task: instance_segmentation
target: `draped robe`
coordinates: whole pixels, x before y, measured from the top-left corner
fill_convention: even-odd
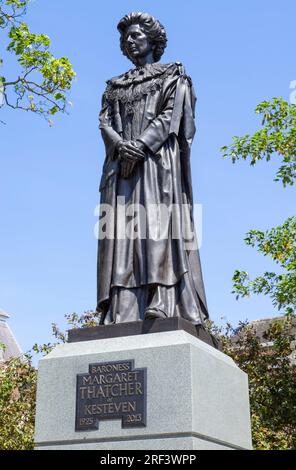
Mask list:
[[[180,63],[161,64],[155,63],[139,67],[108,81],[106,90],[103,96],[99,123],[106,150],[106,155],[100,184],[101,208],[107,205],[113,209],[108,211],[108,219],[101,214],[98,250],[98,262],[97,311],[101,313],[101,324],[143,320],[146,309],[158,312],[167,317],[180,316],[195,324],[202,324],[208,313],[193,217],[193,205],[190,162],[190,147],[195,133],[194,112],[196,98],[191,80]],[[120,140],[138,140],[145,144],[146,153],[145,160],[137,162],[131,175],[125,179],[121,175],[121,164],[115,147]],[[125,229],[136,220],[137,236],[124,236]],[[181,210],[168,211],[164,220],[160,208],[173,207]],[[107,222],[113,236],[101,237]],[[192,244],[183,236],[189,224]],[[136,208],[140,205],[145,210],[141,217],[132,217],[139,214]],[[183,207],[187,207],[187,218],[180,215]]]

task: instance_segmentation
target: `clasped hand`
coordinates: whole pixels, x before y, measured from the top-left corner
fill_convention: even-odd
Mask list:
[[[133,171],[134,168],[137,162],[141,161],[145,158],[145,154],[144,149],[145,149],[145,145],[139,141],[120,141],[117,145],[118,156],[121,163],[121,176],[125,178],[129,177]]]

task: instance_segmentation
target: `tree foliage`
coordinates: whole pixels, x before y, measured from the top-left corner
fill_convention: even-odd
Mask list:
[[[233,277],[233,293],[235,293],[237,298],[249,296],[252,294],[260,294],[269,295],[273,304],[278,310],[282,310],[286,313],[292,313],[296,311],[296,217],[290,217],[281,225],[266,231],[254,230],[250,230],[247,234],[245,240],[246,244],[253,247],[257,247],[258,252],[271,258],[283,271],[279,274],[272,272],[266,272],[262,275],[250,281],[249,274],[245,271],[236,270]]]
[[[64,317],[69,328],[68,329],[84,328],[98,326],[100,323],[100,318],[97,312],[86,310],[83,314],[79,315],[77,313],[67,314]],[[59,326],[55,323],[51,323],[52,330],[52,334],[55,339],[55,343],[40,344],[35,343],[32,349],[35,353],[40,354],[47,355],[57,344],[66,343],[67,341],[67,334],[61,330]]]
[[[12,358],[4,362],[0,362],[0,449],[5,450],[30,450],[34,448],[35,405],[36,401],[37,371],[32,364],[32,356],[30,351],[24,357],[16,358]],[[73,328],[94,326],[98,324],[98,319],[95,313],[87,311],[80,315],[75,313],[65,316],[69,328]],[[66,333],[62,332],[54,322],[52,325],[52,333],[55,340],[54,343],[39,345],[35,344],[32,349],[37,353],[48,354],[53,348],[57,344],[66,342]],[[5,348],[5,345],[0,344],[0,348]]]
[[[283,450],[296,448],[296,370],[295,337],[293,330],[296,326],[296,315],[288,315],[271,321],[263,337],[258,337],[255,325],[241,322],[238,328],[233,328],[229,323],[225,328],[210,326],[213,332],[219,335],[223,345],[224,352],[232,357],[238,367],[248,374],[252,428],[253,447],[258,450]]]
[[[243,270],[235,270],[233,277],[233,292],[238,297],[244,297],[254,294],[262,294],[270,296],[274,306],[285,313],[295,312],[296,302],[296,220],[294,216],[289,218],[281,225],[266,231],[258,230],[250,230],[246,235],[245,241],[247,245],[257,248],[260,253],[271,258],[283,270],[279,275],[274,272],[267,272],[251,280],[247,271]],[[246,160],[249,156],[252,165],[263,159],[270,160],[275,153],[282,159],[274,181],[281,181],[283,185],[294,185],[296,178],[296,105],[288,103],[281,98],[274,98],[270,101],[263,101],[256,108],[256,113],[263,115],[262,126],[253,136],[233,137],[233,145],[221,147],[224,157],[231,157],[233,162],[242,159]]]
[[[233,276],[233,291],[238,299],[253,294],[264,294],[270,297],[274,306],[285,313],[285,317],[271,323],[265,334],[265,345],[257,336],[253,325],[240,324],[239,333],[228,324],[228,330],[222,334],[225,350],[249,376],[253,439],[255,449],[296,449],[296,373],[295,334],[290,330],[295,320],[296,300],[296,217],[289,218],[281,225],[266,231],[258,230],[250,230],[246,235],[245,241],[248,246],[256,247],[259,253],[269,257],[278,265],[280,273],[268,272],[251,280],[247,271],[236,270]],[[288,103],[281,98],[274,98],[270,101],[263,101],[256,108],[256,113],[262,115],[262,127],[252,135],[246,135],[242,137],[233,137],[232,145],[222,147],[223,157],[231,157],[233,162],[250,159],[251,165],[255,165],[261,160],[269,160],[277,157],[282,159],[274,181],[281,181],[283,186],[294,185],[296,178],[296,105]],[[237,340],[235,346],[230,336],[236,333]]]
[[[250,159],[250,164],[255,165],[259,161],[264,159],[268,161],[275,155],[281,159],[281,163],[276,175],[275,181],[281,181],[284,186],[294,184],[296,177],[296,104],[290,104],[281,98],[274,98],[270,101],[263,101],[256,107],[255,112],[262,116],[262,128],[252,135],[248,134],[242,137],[234,136],[232,144],[221,148],[224,157],[230,157],[234,163],[241,159],[245,160]]]
[[[0,28],[7,33],[8,41],[7,50],[16,55],[20,70],[18,77],[11,79],[5,76],[0,76],[0,108],[6,106],[10,108],[33,112],[46,118],[51,125],[51,117],[59,112],[65,112],[67,108],[67,92],[71,87],[75,74],[69,59],[65,57],[55,58],[50,51],[50,38],[44,34],[36,34],[31,32],[27,24],[22,20],[30,0],[0,0]],[[0,66],[4,60],[0,58]]]
[[[30,354],[22,358],[13,358],[3,363],[0,362],[0,449],[5,450],[29,450],[34,448],[34,434],[35,412],[37,370],[32,366]]]

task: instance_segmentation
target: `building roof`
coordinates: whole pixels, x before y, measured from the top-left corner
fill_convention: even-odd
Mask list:
[[[284,320],[285,316],[284,315],[280,317],[274,317],[251,321],[249,324],[252,328],[253,333],[259,338],[261,344],[267,346],[271,344],[266,339],[265,334],[269,328],[271,323],[276,320],[280,321]],[[235,347],[239,347],[237,341],[240,337],[242,333],[240,330],[239,332],[231,337],[231,341]],[[292,325],[289,331],[292,335],[295,335],[296,340],[296,318],[292,318]]]
[[[9,316],[7,313],[0,309],[0,343],[5,344],[5,350],[0,349],[0,361],[7,360],[11,357],[18,357],[24,355],[14,336],[7,322]]]
[[[266,319],[256,320],[252,321],[251,324],[253,326],[256,336],[257,336],[262,340],[260,341],[264,341],[264,334],[268,329],[272,321],[277,320],[282,320],[286,317],[282,316],[281,317],[265,318]],[[290,330],[289,330],[291,334],[296,334],[296,319],[292,319],[292,326]]]

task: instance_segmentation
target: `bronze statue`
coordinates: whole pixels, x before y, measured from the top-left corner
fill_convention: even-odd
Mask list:
[[[147,13],[130,13],[120,20],[118,27],[122,52],[132,61],[135,67],[124,74],[107,81],[107,87],[103,96],[100,117],[100,127],[106,150],[106,154],[100,186],[102,212],[98,250],[98,287],[97,310],[101,315],[101,324],[180,316],[197,325],[201,324],[208,315],[198,249],[195,244],[187,246],[183,231],[186,224],[195,240],[190,162],[190,148],[195,132],[194,118],[195,96],[191,80],[180,63],[163,64],[159,62],[167,43],[166,31],[160,22]],[[136,213],[141,213],[134,222],[132,232],[127,237],[123,230],[131,224]],[[103,236],[106,213],[112,236]],[[189,208],[189,218],[180,216],[183,207]],[[167,209],[166,218],[161,216],[163,208]],[[112,212],[105,207],[112,207]]]

